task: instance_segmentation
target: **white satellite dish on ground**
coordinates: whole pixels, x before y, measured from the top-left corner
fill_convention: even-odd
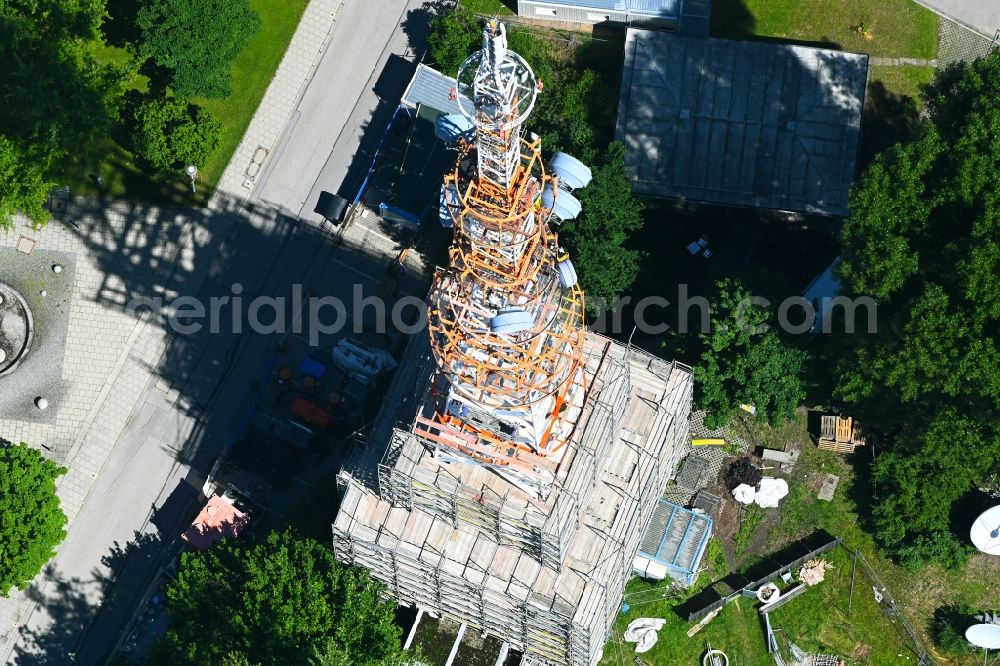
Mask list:
[[[967,629],[965,635],[966,639],[971,643],[979,647],[989,650],[1000,650],[1000,625],[988,624],[975,624]]]
[[[1000,504],[987,510],[980,515],[973,524],[970,531],[971,542],[981,551],[991,555],[1000,555]]]

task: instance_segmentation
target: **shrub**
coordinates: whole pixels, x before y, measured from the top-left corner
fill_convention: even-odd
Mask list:
[[[955,604],[938,608],[934,613],[933,628],[934,643],[943,650],[956,655],[968,654],[973,651],[972,645],[964,638],[965,631],[975,622],[973,609],[964,605]]]
[[[178,174],[188,165],[203,165],[220,143],[222,127],[218,120],[207,111],[195,105],[173,98],[161,99],[152,99],[140,104],[135,112],[132,140],[134,152],[145,161],[156,171],[162,174]]]

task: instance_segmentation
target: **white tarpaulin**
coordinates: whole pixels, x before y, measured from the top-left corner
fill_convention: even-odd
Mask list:
[[[756,494],[754,488],[747,484],[739,484],[732,492],[734,499],[741,504],[748,505],[753,502]]]
[[[756,504],[763,508],[777,507],[780,499],[788,494],[788,486],[786,480],[779,478],[770,478],[766,477],[761,480],[759,488],[756,493],[754,500]]]
[[[624,639],[626,642],[637,643],[635,651],[638,654],[644,653],[653,647],[657,640],[657,632],[665,623],[665,619],[653,618],[640,618],[631,622],[628,626],[624,634]]]

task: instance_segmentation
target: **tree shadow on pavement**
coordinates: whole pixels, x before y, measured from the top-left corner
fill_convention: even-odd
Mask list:
[[[21,666],[63,666],[75,659],[74,648],[81,629],[91,621],[94,613],[94,606],[86,591],[102,586],[102,581],[86,581],[75,578],[66,578],[51,565],[45,569],[46,585],[42,590],[34,584],[25,590],[25,596],[36,605],[35,613],[44,612],[52,619],[51,626],[35,629],[25,626],[19,628],[20,638],[12,654],[11,663]]]
[[[391,54],[372,87],[378,99],[376,107],[362,126],[362,136],[359,144],[337,193],[349,201],[354,201],[375,163],[380,147],[384,144],[393,125],[389,125],[397,113],[401,97],[413,75],[415,67],[413,63],[400,56]]]
[[[116,540],[87,579],[69,577],[53,565],[46,567],[43,586],[33,585],[24,593],[35,606],[32,617],[38,624],[22,626],[13,661],[20,666],[60,665],[72,662],[80,664],[101,664],[111,656],[131,618],[145,598],[145,594],[168,555],[174,551],[181,528],[191,520],[198,508],[188,501],[190,493],[181,485],[160,508],[153,507],[151,523],[160,525],[156,531],[134,531],[132,538],[123,544]]]
[[[399,25],[407,36],[411,48],[418,53],[422,53],[429,33],[431,21],[437,16],[450,10],[454,3],[441,0],[431,0],[407,12],[406,17]]]

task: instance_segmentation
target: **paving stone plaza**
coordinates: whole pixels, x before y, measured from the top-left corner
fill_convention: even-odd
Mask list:
[[[147,325],[148,316],[124,312],[127,288],[108,262],[130,275],[129,289],[153,288],[167,274],[186,236],[178,233],[173,243],[160,237],[162,262],[155,266],[136,266],[127,248],[118,246],[116,240],[136,245],[142,242],[143,227],[155,234],[167,217],[157,209],[136,209],[123,204],[89,211],[70,208],[79,228],[54,221],[38,232],[19,219],[13,230],[0,234],[0,259],[5,273],[16,274],[27,299],[52,301],[60,298],[67,311],[51,317],[38,317],[35,344],[17,373],[1,379],[12,388],[0,383],[0,430],[8,440],[26,442],[42,450],[52,459],[68,467],[68,473],[59,480],[58,489],[64,512],[72,522],[146,385],[155,378],[155,370],[166,343],[166,334],[160,327]],[[8,639],[29,605],[24,595],[15,593],[0,603],[0,639]],[[29,255],[14,249],[22,237],[36,241]],[[48,409],[38,410],[32,399],[43,394],[49,401]],[[179,214],[168,219],[181,228],[190,220]],[[64,268],[59,274],[52,273],[51,266],[58,261]]]

